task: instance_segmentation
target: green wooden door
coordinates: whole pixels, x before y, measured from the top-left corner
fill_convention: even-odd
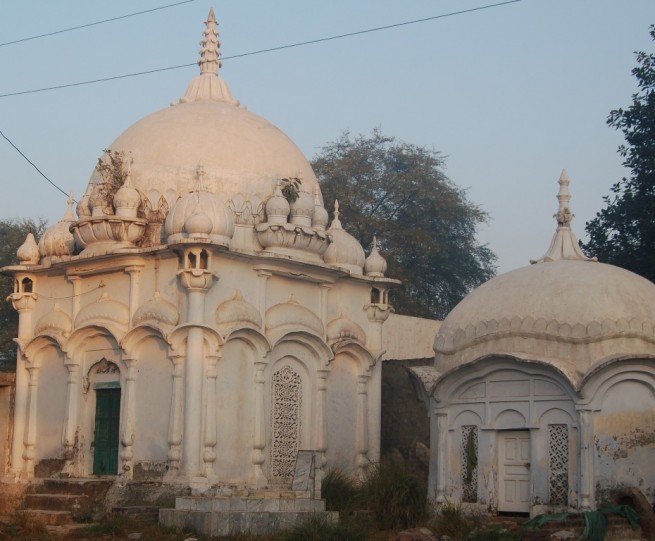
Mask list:
[[[110,389],[96,389],[96,403],[93,475],[115,475],[118,471],[119,425],[120,411],[120,387]]]

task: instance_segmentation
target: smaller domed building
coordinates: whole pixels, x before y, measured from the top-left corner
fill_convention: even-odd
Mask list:
[[[446,501],[476,504],[493,511],[538,513],[559,508],[593,509],[612,498],[612,492],[623,487],[638,487],[652,502],[655,498],[655,290],[655,284],[631,272],[585,257],[571,229],[569,179],[564,171],[559,181],[557,229],[548,252],[530,266],[497,276],[470,293],[444,320],[435,338],[435,366],[413,369],[429,409],[431,432],[430,495],[438,504]]]

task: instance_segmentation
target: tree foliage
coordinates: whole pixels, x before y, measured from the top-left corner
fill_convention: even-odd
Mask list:
[[[424,317],[442,318],[472,289],[493,276],[495,255],[487,246],[479,244],[476,239],[477,227],[488,220],[487,214],[466,198],[466,192],[449,180],[443,172],[444,158],[440,153],[423,147],[405,143],[384,135],[377,129],[370,134],[352,137],[346,132],[323,148],[312,162],[327,206],[338,198],[343,226],[368,250],[375,234],[378,238],[380,250],[388,262],[387,276],[401,280],[405,288],[392,293],[392,302],[397,312]]]
[[[14,368],[16,357],[16,345],[13,340],[18,335],[18,315],[9,301],[4,301],[13,291],[13,280],[11,276],[1,274],[0,279],[0,299],[4,302],[0,302],[0,371],[10,370]],[[11,219],[7,220],[0,220],[0,267],[19,264],[16,255],[17,250],[23,243],[28,233],[33,233],[37,238],[45,230],[46,224],[44,220],[20,219]]]
[[[608,125],[622,131],[626,142],[617,149],[624,160],[623,165],[631,170],[631,176],[611,186],[611,195],[604,197],[605,207],[585,225],[589,240],[583,247],[587,253],[597,256],[599,260],[631,270],[655,282],[655,55],[644,52],[636,52],[637,66],[631,71],[637,80],[638,90],[632,97],[632,104],[626,109],[621,108],[611,111],[607,121]],[[655,42],[655,25],[650,26],[650,35]]]

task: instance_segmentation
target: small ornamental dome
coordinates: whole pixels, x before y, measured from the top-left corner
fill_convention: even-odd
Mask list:
[[[320,199],[318,187],[316,187],[314,193],[314,206],[312,220],[312,224],[314,228],[320,231],[324,231],[326,227],[329,222],[329,216],[327,211],[324,207]]]
[[[141,202],[141,197],[139,193],[132,185],[129,173],[123,185],[118,190],[114,196],[113,201],[116,216],[121,217],[135,218],[137,215],[137,210]]]
[[[366,275],[373,277],[383,277],[387,267],[387,262],[379,253],[377,246],[377,240],[374,236],[370,255],[365,259],[364,270]]]
[[[25,241],[17,250],[17,256],[21,265],[35,265],[39,263],[39,249],[34,236],[32,233],[28,233]]]
[[[157,290],[151,299],[147,301],[138,308],[134,314],[133,319],[133,325],[151,324],[157,327],[163,326],[166,327],[174,327],[179,322],[179,313],[175,305],[163,298]]]
[[[290,212],[290,205],[282,193],[279,181],[278,180],[273,195],[269,197],[266,203],[266,214],[268,223],[275,224],[281,224],[286,223]]]
[[[204,190],[202,180],[204,173],[204,168],[200,164],[197,169],[197,178],[196,189],[178,199],[167,216],[164,226],[168,244],[201,239],[217,244],[228,245],[234,233],[234,219],[232,213],[227,209],[223,197]]]
[[[207,237],[211,232],[213,228],[213,224],[211,218],[203,212],[194,212],[186,221],[183,228],[190,237],[201,236]]]
[[[314,210],[314,197],[308,192],[304,190],[300,190],[297,194],[297,199],[290,204],[290,223],[305,227],[311,227]]]
[[[290,332],[301,331],[308,331],[315,335],[323,336],[324,328],[322,321],[312,311],[298,303],[292,294],[288,301],[284,303],[277,304],[269,308],[266,313],[266,332],[279,336],[283,335]]]
[[[81,309],[78,313],[75,319],[75,328],[94,325],[109,328],[117,337],[126,330],[129,323],[129,308],[120,302],[111,299],[107,293],[103,293],[97,301],[92,301]]]
[[[327,337],[329,345],[349,340],[353,340],[364,346],[366,343],[366,335],[362,328],[358,324],[347,318],[341,312],[340,317],[329,322],[327,328]]]
[[[44,232],[38,244],[40,254],[43,259],[43,263],[52,262],[69,259],[74,254],[75,246],[74,236],[70,231],[70,226],[75,221],[72,209],[73,201],[74,203],[73,194],[71,193],[68,199],[68,208],[62,219]]]
[[[262,321],[258,310],[251,304],[244,299],[240,291],[238,289],[232,298],[220,304],[217,309],[215,315],[215,319],[220,331],[226,335],[235,329],[242,328],[261,329]]]
[[[491,279],[466,296],[445,318],[435,338],[435,365],[440,372],[489,356],[508,355],[527,360],[547,362],[566,374],[576,387],[580,377],[596,364],[619,356],[649,354],[655,339],[655,283],[624,269],[592,261],[578,249],[570,227],[571,213],[568,207],[568,179],[564,173],[560,181],[560,211],[557,215],[558,226],[547,255],[532,265],[508,272]]]
[[[332,237],[332,241],[324,254],[324,259],[325,263],[337,266],[358,275],[362,274],[365,261],[365,253],[360,243],[351,235],[344,230],[339,219],[339,206],[338,201],[335,201],[334,219],[330,225],[329,232]]]
[[[39,319],[35,327],[35,335],[44,335],[69,337],[72,327],[72,321],[70,316],[60,308],[59,304],[55,304],[54,309],[48,312]]]

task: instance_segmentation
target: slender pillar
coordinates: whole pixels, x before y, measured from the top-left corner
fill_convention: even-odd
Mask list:
[[[130,266],[125,268],[125,272],[129,274],[130,279],[129,302],[129,311],[130,323],[138,305],[138,297],[140,286],[140,274],[141,266]]]
[[[30,383],[31,377],[28,368],[28,360],[23,351],[24,346],[32,338],[32,314],[37,298],[36,293],[27,293],[16,291],[10,297],[13,307],[19,313],[18,336],[18,345],[14,401],[14,418],[13,435],[11,451],[11,471],[14,476],[20,476],[25,470],[24,457],[24,443],[28,419]],[[16,276],[16,282],[19,283],[21,276]]]
[[[78,434],[79,418],[79,401],[81,392],[79,386],[79,380],[80,366],[75,360],[69,359],[65,362],[68,370],[67,387],[66,406],[62,438],[63,454],[65,461],[64,467],[61,473],[72,478],[75,474],[75,448]]]
[[[315,445],[316,458],[315,469],[315,497],[320,499],[321,486],[326,462],[327,438],[327,433],[325,412],[326,406],[326,380],[329,370],[320,368],[317,372],[317,378],[316,422]]]
[[[215,449],[217,442],[216,393],[216,382],[218,373],[217,368],[219,357],[215,355],[211,356],[207,356],[206,384],[206,395],[205,402],[206,406],[205,415],[204,444],[203,458],[204,466],[204,476],[213,481],[216,477],[214,468],[214,464],[216,457]]]
[[[176,475],[179,471],[180,467],[182,432],[184,380],[183,378],[184,368],[184,358],[180,355],[172,355],[173,369],[173,381],[171,410],[169,419],[168,442],[169,446],[168,457],[170,464],[170,470],[172,475]]]
[[[272,275],[272,273],[264,270],[257,271],[258,279],[257,285],[258,289],[258,306],[262,323],[262,327],[265,328],[266,322],[265,320],[266,316],[266,310],[267,284],[268,280]]]
[[[593,436],[593,424],[592,411],[588,409],[579,409],[580,429],[580,505],[582,510],[591,510],[594,506],[594,477]]]
[[[123,418],[121,424],[121,449],[120,453],[122,474],[126,479],[131,479],[133,474],[133,449],[135,438],[135,420],[136,399],[135,394],[136,366],[137,362],[136,359],[123,359],[127,369],[125,377],[125,388],[123,396]]]
[[[319,287],[320,287],[320,308],[321,320],[323,324],[323,337],[325,340],[327,336],[328,314],[328,291],[332,288],[332,284],[328,283],[321,283]]]
[[[264,372],[266,365],[266,361],[260,360],[255,363],[255,402],[253,443],[252,458],[252,475],[255,486],[260,487],[265,485],[267,481],[263,472],[265,441],[264,418],[265,417],[264,404],[264,387],[265,381]]]
[[[184,370],[184,401],[181,469],[180,473],[189,478],[205,477],[205,470],[202,456],[205,444],[203,437],[203,383],[205,372],[204,328],[205,295],[217,278],[210,270],[210,258],[205,249],[192,248],[184,254],[184,268],[178,271],[178,278],[188,293],[188,305],[187,318],[188,330],[186,346],[186,356]]]
[[[39,371],[40,367],[33,365],[28,368],[29,373],[28,396],[28,402],[27,421],[24,434],[24,448],[22,456],[24,460],[24,473],[27,478],[33,478],[35,462],[35,448],[37,433],[37,427],[38,387]]]
[[[446,412],[439,411],[435,412],[437,429],[436,436],[437,459],[436,474],[436,494],[435,503],[441,504],[446,502],[446,484],[447,470],[446,466],[447,448],[447,439],[448,433],[447,424],[448,418]],[[431,440],[431,445],[434,443]]]
[[[369,463],[368,450],[369,445],[368,422],[368,402],[367,383],[369,379],[369,374],[365,373],[358,376],[357,385],[357,465],[361,479],[364,477],[366,468]]]

